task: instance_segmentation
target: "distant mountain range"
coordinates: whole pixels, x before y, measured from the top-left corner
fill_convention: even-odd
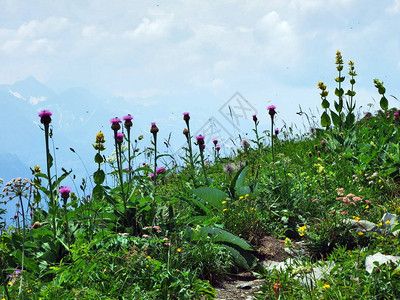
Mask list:
[[[0,150],[0,177],[6,181],[19,176],[28,176],[30,172],[29,168],[38,165],[45,169],[45,157],[44,134],[41,128],[38,112],[43,109],[48,109],[53,113],[51,126],[53,131],[54,145],[53,149],[56,154],[56,161],[59,167],[70,169],[74,167],[82,168],[82,164],[78,156],[68,149],[71,147],[75,149],[82,159],[86,159],[95,153],[89,150],[96,134],[110,117],[103,114],[110,112],[105,109],[102,101],[83,88],[73,88],[58,94],[32,77],[29,77],[10,85],[0,85],[0,119],[3,127],[0,134],[1,145]]]

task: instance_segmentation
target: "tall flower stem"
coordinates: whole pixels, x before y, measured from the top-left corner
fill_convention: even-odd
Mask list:
[[[121,189],[121,193],[124,204],[124,210],[126,211],[127,206],[125,197],[123,184],[122,169],[122,153],[121,144],[116,140],[118,139],[117,137],[118,133],[116,131],[115,134],[115,146],[117,161],[117,165],[120,182]]]
[[[208,182],[207,174],[205,169],[204,158],[204,151],[205,145],[204,140],[204,136],[200,135],[196,137],[198,146],[199,146],[200,157],[201,161],[202,168],[205,179],[205,183],[207,186],[209,185]]]
[[[24,266],[25,247],[25,213],[23,205],[22,196],[23,195],[19,195],[19,199],[21,207],[22,212],[23,228],[23,236],[22,251],[21,264],[21,268],[22,274],[23,274]],[[19,296],[21,295],[23,286],[23,275],[21,276],[21,277],[19,289]]]
[[[271,118],[271,129],[270,133],[271,141],[271,148],[273,164],[274,180],[276,181],[275,162],[274,143],[274,138],[273,134],[274,130],[273,131],[274,125],[274,117],[276,113],[275,109],[277,108],[273,105],[272,105],[268,107],[269,114]]]
[[[56,229],[56,224],[57,206],[54,200],[52,181],[51,176],[50,169],[52,165],[52,158],[50,153],[49,144],[49,125],[51,122],[51,117],[52,113],[51,112],[47,110],[43,110],[37,115],[41,118],[40,121],[44,126],[45,136],[46,158],[47,174],[49,185],[49,191],[50,203],[49,208],[53,210],[52,217],[53,229],[54,237],[56,237],[57,230]]]
[[[123,118],[124,122],[124,127],[126,128],[127,132],[128,151],[128,175],[129,183],[131,183],[132,178],[131,155],[131,143],[130,134],[131,130],[130,130],[133,124],[132,121],[133,117],[129,114]]]
[[[189,158],[191,175],[193,183],[193,184],[196,188],[196,182],[194,172],[195,169],[193,157],[192,142],[191,144],[192,137],[190,131],[190,116],[188,112],[184,112],[186,113],[183,113],[183,118],[186,124],[187,128],[183,132],[186,137],[188,146]]]
[[[208,180],[206,171],[204,161],[204,155],[203,153],[204,149],[200,150],[200,155],[202,167],[203,173],[205,180],[206,185],[208,186]]]
[[[129,183],[130,183],[132,179],[132,175],[131,158],[131,150],[130,133],[130,128],[127,128],[127,134],[128,150],[128,177]]]

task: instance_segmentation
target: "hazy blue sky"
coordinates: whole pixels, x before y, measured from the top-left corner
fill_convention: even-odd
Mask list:
[[[141,1],[114,0],[82,1],[47,0],[38,1],[0,0],[0,84],[11,83],[31,75],[56,90],[61,90],[75,86],[82,86],[106,97],[118,96],[136,100],[170,114],[173,108],[181,120],[181,112],[210,107],[216,110],[238,90],[267,119],[266,106],[275,103],[282,118],[292,119],[300,103],[304,107],[317,107],[320,102],[316,82],[324,80],[332,92],[335,86],[333,78],[337,76],[334,63],[336,50],[342,51],[345,63],[353,59],[358,75],[356,87],[358,103],[364,106],[378,96],[372,84],[374,77],[383,80],[388,92],[400,98],[400,0],[269,0],[244,1],[240,0],[202,1],[151,0]],[[390,97],[392,106],[398,104]]]

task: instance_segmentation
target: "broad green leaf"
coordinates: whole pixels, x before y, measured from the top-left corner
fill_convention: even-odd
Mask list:
[[[321,126],[324,127],[329,127],[331,124],[331,120],[329,116],[325,110],[321,116]]]
[[[325,99],[324,98],[321,104],[323,109],[328,109],[330,105],[330,103]]]
[[[340,127],[341,125],[341,120],[340,116],[333,111],[329,112],[331,113],[331,115],[333,123],[336,127]]]
[[[24,268],[32,272],[37,272],[40,270],[38,264],[31,258],[25,256],[24,259]],[[22,264],[22,251],[19,249],[17,249],[14,253],[15,257],[16,257],[20,264]]]
[[[214,207],[218,209],[223,209],[222,200],[223,202],[226,198],[226,194],[223,192],[217,189],[209,187],[200,187],[202,188],[193,189],[192,192],[197,196],[208,203]]]
[[[192,230],[192,240],[202,240],[204,241],[209,239],[213,242],[218,243],[227,243],[235,245],[245,250],[251,251],[254,250],[253,247],[244,240],[237,236],[220,228],[205,226]]]
[[[96,185],[99,185],[103,183],[105,179],[105,172],[103,170],[99,169],[93,174],[93,179]]]
[[[232,255],[234,259],[236,265],[247,270],[249,270],[257,265],[258,261],[258,259],[253,255],[247,251],[244,250],[234,245],[222,244],[222,246],[226,248]]]
[[[382,109],[386,111],[388,108],[388,101],[385,96],[382,96],[380,102],[380,106]]]

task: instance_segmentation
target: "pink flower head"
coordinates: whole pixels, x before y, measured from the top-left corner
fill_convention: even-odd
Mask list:
[[[170,246],[172,244],[168,242],[163,244],[166,246]]]
[[[123,122],[117,117],[113,118],[110,120],[111,125],[112,124],[117,123],[117,124]]]
[[[168,241],[168,238],[164,238],[163,241],[166,241],[164,242]]]
[[[277,108],[273,105],[272,105],[267,108],[269,112],[268,112],[271,117],[272,119],[276,113],[275,109]]]
[[[116,140],[118,144],[122,144],[123,142],[124,137],[123,133],[119,133],[121,132],[117,133],[117,135],[113,137],[116,139]]]
[[[395,113],[394,111],[394,116],[399,116],[399,112],[397,110]]]
[[[219,151],[221,147],[218,145],[214,148],[218,151]]]
[[[132,125],[133,125],[132,121],[133,117],[129,114],[128,115],[123,117],[125,129],[126,127],[129,130]]]
[[[155,177],[156,176],[152,173],[149,174],[150,179],[154,181]]]
[[[125,121],[130,120],[130,121],[134,119],[133,118],[129,113],[128,115],[123,117],[124,122]]]
[[[365,200],[365,202],[369,204],[373,202],[370,200]]]
[[[68,187],[66,187],[62,186],[61,188],[60,186],[59,193],[60,193],[62,198],[66,199],[68,198],[71,191],[72,190]]]
[[[277,128],[273,131],[275,131],[275,135],[278,135],[279,133],[279,129]]]
[[[156,225],[151,228],[155,229],[160,229],[160,226]]]
[[[149,238],[150,236],[146,234],[142,235],[143,238]]]
[[[121,127],[119,123],[123,122],[117,117],[113,118],[110,121],[111,125],[111,129],[115,131],[118,131]]]
[[[153,122],[152,121],[151,126],[150,132],[155,136],[158,132],[159,131],[158,127],[157,127],[155,122]]]
[[[14,216],[15,219],[19,217],[18,216],[16,213]]]
[[[313,203],[317,201],[319,199],[315,198],[317,199],[312,200]]]
[[[204,143],[204,139],[205,137],[203,135],[199,135],[196,137],[198,145],[203,145]]]
[[[158,175],[166,172],[166,168],[164,167],[158,167],[160,168],[156,168],[156,174]]]
[[[218,141],[218,139],[213,139],[214,146],[215,145],[217,145]]]
[[[354,197],[355,195],[351,193],[349,193],[349,195],[348,193],[346,197]]]
[[[189,113],[188,112],[184,112],[186,113],[183,113],[183,118],[186,123],[188,123],[190,119]]]
[[[49,110],[42,110],[38,115],[41,119],[41,123],[47,125],[51,122],[51,118],[52,114]]]
[[[361,197],[355,196],[353,197],[353,201],[357,201],[355,202],[360,201],[363,199]]]
[[[253,116],[252,114],[253,121],[256,122],[258,121],[258,119],[255,113]]]
[[[340,213],[343,215],[348,213],[345,211],[340,211]]]

